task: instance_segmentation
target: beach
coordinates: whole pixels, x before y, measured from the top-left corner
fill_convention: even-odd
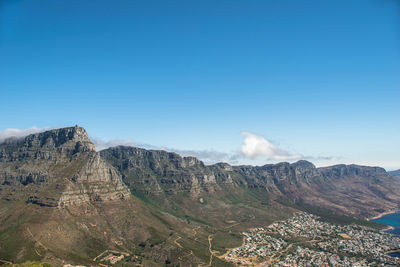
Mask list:
[[[396,229],[392,226],[388,226],[385,228],[381,230],[384,231],[388,231]]]
[[[368,221],[375,220],[387,215],[399,212],[399,211],[397,208],[396,210],[392,210],[381,213],[373,217],[367,219]]]

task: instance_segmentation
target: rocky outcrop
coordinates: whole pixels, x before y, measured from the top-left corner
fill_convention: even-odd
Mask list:
[[[122,181],[121,176],[116,169],[104,161],[99,155],[100,154],[94,152],[89,154],[84,165],[71,177],[71,181],[63,192],[58,202],[59,206],[66,206],[74,204],[79,204],[91,201],[105,201],[121,199],[122,200],[130,197],[130,193],[128,189]]]
[[[80,126],[52,130],[41,133],[29,135],[21,139],[9,139],[0,145],[0,185],[3,193],[12,190],[28,197],[26,202],[45,206],[59,206],[76,205],[92,201],[104,201],[129,198],[130,192],[122,181],[121,176],[115,168],[101,158],[95,150],[94,144],[90,140],[85,130]]]
[[[130,194],[129,190],[122,181],[121,176],[114,167],[105,162],[99,155],[100,154],[94,152],[89,154],[84,165],[71,177],[71,181],[63,192],[58,202],[59,206],[64,206],[80,204],[85,202],[94,201],[105,201],[129,198]]]

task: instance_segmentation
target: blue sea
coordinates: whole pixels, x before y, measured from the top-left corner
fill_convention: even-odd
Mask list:
[[[385,231],[387,232],[396,235],[400,237],[400,212],[395,213],[389,214],[377,219],[371,220],[373,221],[384,224],[389,226],[393,226],[395,228],[392,230]],[[395,253],[388,254],[393,257],[400,257],[400,252],[395,252]]]
[[[392,226],[395,228],[392,230],[390,230],[386,232],[391,233],[400,236],[400,212],[396,213],[394,213],[386,215],[380,218],[372,220],[373,221],[390,226]]]

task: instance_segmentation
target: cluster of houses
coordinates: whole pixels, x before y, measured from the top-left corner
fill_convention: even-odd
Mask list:
[[[243,246],[231,250],[224,259],[229,261],[244,265],[262,264],[280,266],[388,266],[400,266],[400,259],[386,255],[387,252],[400,249],[400,238],[378,230],[357,225],[337,225],[319,220],[317,216],[303,212],[294,214],[294,217],[284,221],[276,222],[266,227],[255,228],[248,232],[243,233],[245,237],[245,242]]]
[[[365,259],[358,259],[354,257],[339,257],[339,255],[327,252],[321,251],[317,251],[307,248],[303,248],[299,246],[294,252],[287,254],[284,258],[278,262],[273,265],[278,266],[292,267],[297,266],[332,266],[351,267],[355,267],[368,266],[370,263]],[[377,266],[374,264],[370,266]]]
[[[241,263],[242,265],[251,264],[251,259],[256,260],[259,258],[271,257],[288,245],[283,239],[273,237],[268,235],[261,231],[252,231],[250,232],[244,232],[243,235],[245,235],[246,240],[244,245],[238,248],[232,249],[225,258],[226,260],[237,263]]]
[[[111,264],[113,265],[118,262],[122,260],[126,257],[130,256],[131,255],[127,253],[114,250],[106,250],[93,259],[94,262],[98,261],[100,266],[108,266],[105,264]]]

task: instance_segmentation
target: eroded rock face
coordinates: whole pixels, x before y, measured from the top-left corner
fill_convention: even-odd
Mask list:
[[[338,213],[362,217],[376,214],[385,210],[398,207],[400,203],[400,180],[390,175],[383,168],[352,165],[339,165],[317,169],[311,162],[301,161],[292,164],[285,162],[260,166],[231,166],[225,162],[207,166],[194,157],[182,157],[175,153],[130,147],[116,147],[97,152],[84,129],[77,126],[52,130],[18,139],[10,139],[0,145],[0,197],[9,200],[24,198],[26,202],[46,206],[58,206],[77,205],[88,202],[116,200],[130,198],[130,192],[125,184],[132,190],[143,195],[173,196],[186,195],[193,199],[206,195],[218,197],[218,192],[228,192],[234,196],[241,190],[264,190],[272,199],[285,198],[297,203],[305,203],[312,206],[332,210]]]
[[[102,159],[97,152],[92,152],[88,157],[85,164],[72,176],[71,181],[63,192],[59,201],[59,206],[65,206],[73,204],[79,204],[90,201],[97,201],[122,200],[130,197],[130,193],[128,189],[122,181],[120,174],[116,170],[116,169]]]
[[[214,191],[216,186],[216,178],[214,172],[205,166],[204,163],[193,157],[182,157],[175,153],[170,153],[165,151],[147,150],[139,148],[120,146],[100,151],[100,155],[125,175],[125,182],[135,189],[145,194],[158,194],[162,192],[171,195],[181,192],[186,192],[191,193],[193,197],[197,196],[200,191]]]
[[[129,198],[130,194],[128,189],[122,181],[121,176],[115,168],[101,158],[95,150],[94,144],[90,140],[85,130],[80,126],[52,130],[41,133],[29,135],[24,138],[6,140],[0,147],[0,185],[3,193],[13,190],[27,196],[26,202],[46,206],[59,206],[76,205],[91,201],[105,201]]]
[[[94,145],[90,140],[84,128],[77,126],[73,127],[56,129],[36,134],[29,135],[24,138],[6,140],[0,146],[0,162],[16,162],[26,160],[37,160],[41,159],[50,160],[56,160],[62,157],[69,157],[77,153],[95,151]]]
[[[331,210],[338,213],[360,217],[366,217],[400,206],[400,180],[390,176],[383,168],[352,165],[339,165],[322,168],[317,168],[310,162],[303,160],[290,164],[286,162],[261,166],[231,166],[225,162],[207,166],[195,158],[185,158],[173,153],[129,147],[115,147],[101,151],[100,155],[120,171],[129,187],[139,193],[147,195],[155,195],[163,193],[167,195],[177,195],[188,192],[193,198],[202,195],[228,191],[234,194],[239,187],[253,190],[264,190],[266,194],[276,199],[283,198],[294,202],[325,209]]]

